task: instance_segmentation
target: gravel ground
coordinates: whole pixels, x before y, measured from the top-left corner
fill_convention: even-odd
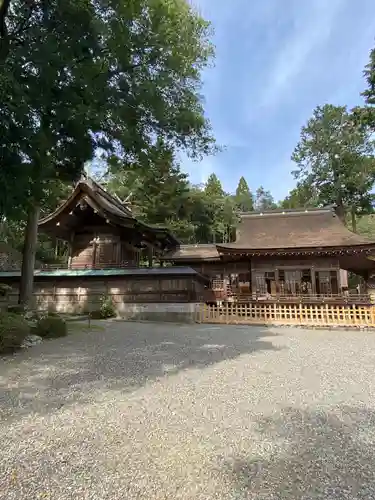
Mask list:
[[[198,325],[190,326],[116,322],[107,322],[102,329],[75,332],[67,338],[48,341],[8,358],[0,359],[0,498],[12,500],[129,499],[161,500],[260,499],[304,500],[313,499],[375,499],[375,333],[354,331],[313,331],[291,328]]]

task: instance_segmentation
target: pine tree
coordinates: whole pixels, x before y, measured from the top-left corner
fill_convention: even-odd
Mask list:
[[[272,195],[270,191],[266,191],[263,186],[261,186],[257,189],[256,193],[255,204],[255,208],[257,211],[261,211],[270,210],[277,208],[277,206]]]
[[[249,212],[254,210],[254,202],[253,197],[246,180],[242,175],[239,181],[234,198],[235,204],[239,211],[244,212]]]
[[[213,200],[217,200],[224,197],[225,194],[223,189],[222,186],[221,182],[215,173],[212,173],[208,178],[204,190],[206,195]]]

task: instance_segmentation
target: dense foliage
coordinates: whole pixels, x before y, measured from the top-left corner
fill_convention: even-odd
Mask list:
[[[43,338],[55,338],[62,337],[66,336],[68,332],[67,328],[67,324],[65,320],[57,315],[47,315],[37,319],[32,329],[33,334],[37,335]]]
[[[299,187],[304,190],[305,195],[310,196],[310,203],[321,205],[335,205],[340,216],[344,219],[346,210],[350,209],[354,221],[357,214],[367,213],[371,211],[374,197],[371,192],[375,179],[374,141],[369,127],[356,124],[352,116],[345,107],[326,105],[315,109],[312,117],[302,129],[300,140],[294,151],[292,158],[297,164],[297,169],[294,173],[299,183]]]
[[[30,328],[28,323],[22,315],[4,311],[0,313],[0,353],[8,353],[20,348],[23,342],[30,332]]]

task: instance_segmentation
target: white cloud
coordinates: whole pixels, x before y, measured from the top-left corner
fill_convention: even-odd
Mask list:
[[[304,71],[311,62],[310,57],[314,50],[325,43],[330,36],[332,28],[335,23],[336,17],[345,0],[317,0],[310,2],[293,2],[294,8],[290,10],[293,28],[290,34],[282,41],[280,37],[277,42],[282,42],[279,49],[269,62],[270,71],[265,77],[265,81],[257,103],[257,108],[270,108],[283,98],[284,92],[293,84],[293,80]],[[248,106],[252,111],[254,101]]]

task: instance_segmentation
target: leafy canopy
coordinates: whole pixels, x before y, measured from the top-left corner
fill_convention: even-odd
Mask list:
[[[81,172],[84,162],[90,159],[97,148],[108,158],[120,160],[122,165],[147,167],[148,157],[153,151],[156,136],[170,148],[183,148],[193,156],[207,154],[215,148],[209,122],[205,118],[200,94],[201,72],[213,55],[209,26],[185,0],[130,0],[126,2],[78,0],[52,0],[30,1],[12,0],[3,14],[3,28],[1,32],[0,88],[2,133],[0,140],[1,185],[10,186],[15,177],[23,187],[21,198],[43,199],[45,182],[57,179],[75,180]],[[14,195],[4,192],[0,196],[0,208],[2,212],[15,205]]]
[[[297,169],[294,174],[299,183],[299,195],[303,190],[305,195],[319,205],[336,204],[341,211],[346,207],[357,207],[359,211],[366,210],[371,206],[372,200],[371,190],[375,179],[374,148],[370,130],[366,127],[356,125],[352,116],[345,107],[327,105],[314,109],[313,115],[302,129],[300,140],[293,153],[292,159],[297,165]]]

